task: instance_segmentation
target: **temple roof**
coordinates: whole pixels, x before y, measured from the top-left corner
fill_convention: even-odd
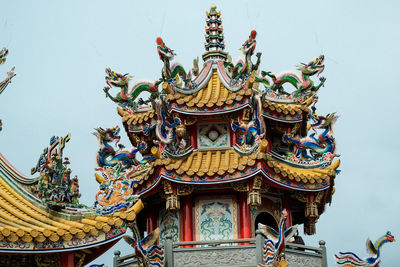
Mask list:
[[[90,210],[76,210],[70,209],[57,212],[44,206],[36,199],[15,183],[13,176],[20,176],[21,174],[14,171],[15,169],[4,160],[0,160],[0,243],[9,244],[6,246],[0,246],[0,253],[5,252],[9,253],[12,249],[14,253],[42,250],[72,250],[97,246],[119,239],[126,232],[123,226],[124,220],[133,221],[143,205],[140,201],[128,210],[124,212],[118,212],[111,216],[95,216],[95,212]],[[18,242],[24,246],[13,246]],[[0,154],[1,158],[5,158]]]
[[[275,159],[271,155],[267,155],[267,162],[268,166],[272,168],[276,173],[295,181],[300,182],[313,184],[316,183],[321,183],[328,180],[336,175],[335,170],[340,166],[340,160],[335,161],[335,162],[324,169],[316,168],[304,168],[292,166],[288,164]]]
[[[178,174],[186,174],[190,176],[195,174],[199,176],[205,176],[222,175],[227,173],[231,174],[238,170],[243,170],[245,167],[254,165],[256,159],[262,157],[261,153],[248,156],[241,155],[230,149],[225,150],[218,150],[198,151],[193,153],[187,158],[176,160],[167,160],[165,163],[165,169],[169,171],[174,171]],[[158,163],[162,163],[161,159]]]
[[[249,178],[257,174],[262,174],[266,179],[280,187],[301,190],[323,190],[328,188],[331,183],[331,178],[336,177],[336,170],[340,163],[340,159],[324,167],[323,169],[316,165],[308,167],[291,165],[286,162],[278,160],[269,154],[260,151],[249,155],[243,155],[238,153],[232,149],[213,150],[205,150],[195,151],[187,157],[180,159],[176,159],[164,158],[155,160],[145,171],[130,177],[135,181],[134,187],[138,189],[137,193],[141,194],[147,192],[157,184],[159,183],[162,178],[180,183],[202,184],[223,183],[231,182]]]
[[[201,108],[206,107],[210,108],[214,106],[220,107],[224,105],[232,105],[236,101],[241,101],[244,96],[248,96],[252,94],[251,89],[243,88],[239,90],[234,92],[227,89],[221,81],[219,77],[216,69],[213,69],[211,78],[203,88],[199,91],[193,94],[187,95],[180,93],[176,93],[168,94],[166,100],[172,101],[176,101],[177,105],[185,105],[190,108],[195,107]]]
[[[122,122],[127,124],[130,125],[138,125],[146,122],[150,120],[155,116],[155,112],[154,109],[146,110],[148,111],[134,113],[130,113],[118,107],[117,110],[118,114],[122,117]]]
[[[265,99],[263,103],[263,116],[273,120],[287,122],[298,122],[302,121],[304,112],[308,112],[310,105],[316,100],[315,95],[313,95],[299,103],[287,102],[281,102],[273,101],[269,99]]]

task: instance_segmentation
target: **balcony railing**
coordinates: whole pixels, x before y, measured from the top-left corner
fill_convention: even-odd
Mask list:
[[[263,249],[265,241],[264,237],[258,232],[256,238],[242,239],[203,241],[173,242],[167,239],[162,246],[164,249],[165,267],[179,267],[188,266],[193,267],[197,266],[208,267],[254,267],[263,261]],[[286,243],[286,258],[290,267],[327,267],[326,249],[324,241],[319,241],[319,247],[313,247],[292,243]],[[115,251],[114,262],[114,267],[130,267],[137,266],[136,256],[132,254],[120,257],[120,251]]]

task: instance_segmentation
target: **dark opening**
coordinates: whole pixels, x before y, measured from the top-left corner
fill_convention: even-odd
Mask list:
[[[276,221],[272,215],[270,213],[266,212],[261,212],[256,216],[255,221],[255,230],[259,229],[258,228],[258,223],[263,223],[261,224],[267,225],[273,228],[277,231],[278,231],[278,225]]]

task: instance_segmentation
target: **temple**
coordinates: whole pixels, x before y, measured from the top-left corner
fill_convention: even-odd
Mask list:
[[[161,77],[151,82],[137,82],[130,86],[131,76],[106,69],[104,93],[117,105],[117,113],[121,116],[123,128],[131,143],[131,149],[120,144],[120,127],[96,128],[94,134],[99,143],[95,179],[100,184],[93,208],[79,203],[79,180],[69,167],[70,159],[63,155],[63,150],[70,137],[52,137],[32,170],[33,178],[20,174],[0,153],[0,266],[84,266],[107,250],[123,237],[134,247],[136,258],[134,262],[140,266],[287,266],[301,266],[294,262],[310,262],[310,266],[326,266],[325,242],[320,241],[320,249],[292,243],[299,238],[297,226],[302,224],[306,235],[316,234],[316,223],[335,193],[334,180],[339,171],[340,160],[335,152],[335,141],[332,128],[337,118],[335,113],[321,115],[317,113],[318,92],[325,84],[325,77],[316,78],[324,71],[324,55],[319,56],[307,63],[298,64],[297,72],[274,73],[260,69],[262,52],[256,52],[256,31],[252,30],[241,47],[243,58],[234,62],[226,49],[220,11],[213,4],[206,14],[205,47],[201,65],[197,56],[193,61],[193,66],[188,72],[180,63],[174,62],[175,52],[167,46],[161,37],[156,38],[157,52],[163,64]],[[0,85],[0,94],[15,76],[13,68],[7,73],[7,77]],[[129,266],[116,253],[113,266]],[[4,49],[0,51],[0,63],[4,62],[8,50]],[[125,236],[127,229],[132,231],[133,237]]]
[[[334,194],[334,181],[340,162],[337,157],[332,127],[337,118],[336,114],[319,115],[316,110],[319,90],[324,86],[325,78],[321,76],[317,82],[312,81],[324,71],[324,55],[319,56],[309,62],[297,65],[299,73],[289,72],[275,74],[260,69],[261,52],[256,52],[256,41],[257,33],[254,29],[242,46],[243,58],[234,63],[226,49],[220,11],[213,5],[206,14],[205,51],[202,56],[204,63],[200,66],[198,57],[194,59],[192,68],[187,72],[180,63],[173,63],[175,52],[167,46],[162,38],[158,37],[156,41],[158,54],[163,65],[161,78],[152,82],[138,82],[130,86],[131,75],[122,75],[108,68],[105,79],[108,86],[104,88],[106,95],[118,105],[117,110],[133,148],[112,148],[119,140],[119,128],[97,129],[97,136],[101,147],[98,153],[99,167],[95,177],[100,184],[118,182],[116,187],[120,189],[124,182],[132,195],[136,195],[144,202],[144,209],[137,221],[138,231],[150,233],[159,227],[159,243],[169,238],[174,242],[210,241],[254,238],[258,229],[264,226],[280,231],[284,211],[284,228],[288,229],[293,226],[303,224],[305,235],[316,234],[316,223]],[[103,195],[113,194],[115,189],[111,187],[104,188],[99,192]],[[99,209],[110,204],[102,198],[99,202]],[[142,92],[149,92],[147,99],[138,98]],[[118,92],[114,97],[110,92],[117,88]]]

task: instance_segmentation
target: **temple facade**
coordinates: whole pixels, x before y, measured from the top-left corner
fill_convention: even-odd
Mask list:
[[[161,72],[161,78],[151,82],[139,82],[129,86],[130,77],[106,68],[106,96],[117,104],[117,110],[133,148],[117,148],[112,145],[119,141],[119,127],[96,130],[100,145],[96,178],[100,184],[116,184],[100,189],[99,211],[111,203],[102,196],[117,194],[137,195],[144,202],[144,209],[137,221],[138,229],[142,232],[150,233],[159,227],[161,243],[170,237],[173,242],[227,240],[253,238],[260,225],[266,225],[278,231],[285,210],[284,228],[302,224],[306,235],[316,234],[316,223],[335,193],[334,182],[340,162],[337,158],[332,127],[337,118],[334,113],[323,116],[317,113],[316,106],[319,91],[325,83],[325,77],[316,78],[324,71],[324,55],[319,56],[307,63],[298,65],[298,72],[271,73],[260,68],[261,52],[256,52],[256,41],[257,33],[254,29],[242,46],[243,58],[233,62],[225,47],[221,13],[214,4],[206,14],[205,51],[202,56],[203,64],[199,63],[199,57],[194,59],[192,68],[188,71],[180,64],[173,61],[175,54],[159,36],[156,41],[158,53],[164,65]],[[146,99],[138,98],[142,92],[148,92]]]

